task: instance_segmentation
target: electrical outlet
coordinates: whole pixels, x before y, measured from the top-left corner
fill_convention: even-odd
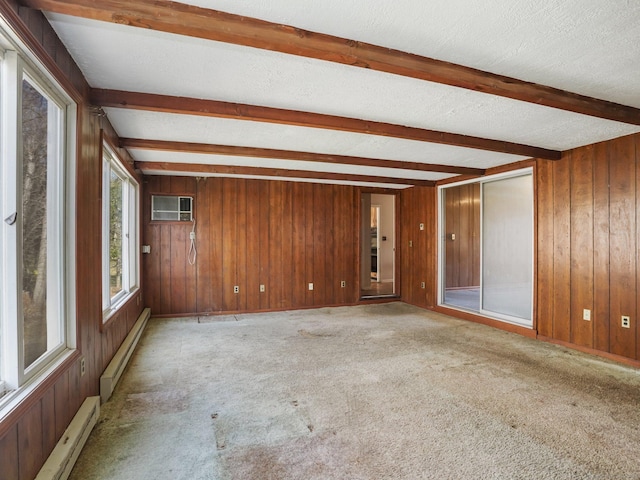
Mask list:
[[[426,286],[425,282],[421,282],[421,288],[424,289],[426,288]]]
[[[309,283],[308,286],[308,288],[311,292],[314,288],[314,287],[313,283]]]
[[[592,320],[591,319],[591,313],[590,309],[583,309],[583,320],[588,321]]]
[[[621,326],[624,328],[630,328],[630,317],[628,316],[622,316],[621,319]]]
[[[83,356],[80,360],[80,370],[81,376],[84,376],[86,372],[86,366],[85,359]]]
[[[341,289],[342,288],[346,287],[346,280],[345,282],[344,280],[340,282]]]
[[[259,288],[259,291],[262,293],[266,292],[265,291],[265,285],[261,284]]]
[[[419,226],[419,230],[423,231],[424,229],[424,223],[420,223]]]
[[[234,286],[234,293],[237,294],[239,293],[239,286]]]

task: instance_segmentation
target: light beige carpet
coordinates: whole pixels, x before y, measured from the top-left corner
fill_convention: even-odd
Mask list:
[[[102,407],[102,416],[71,476],[73,480],[185,479],[640,479],[640,372],[581,353],[397,303],[379,305],[333,308],[277,313],[151,321],[125,375],[111,400]]]

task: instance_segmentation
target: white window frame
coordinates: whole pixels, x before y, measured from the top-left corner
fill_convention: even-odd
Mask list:
[[[139,185],[135,178],[128,172],[115,152],[108,143],[103,141],[102,166],[103,187],[102,192],[102,290],[103,306],[103,322],[108,321],[119,308],[126,303],[139,288],[139,227],[140,223],[139,206],[140,198]],[[109,238],[110,224],[110,179],[112,171],[123,180],[122,231],[123,231],[122,254],[123,263],[122,268],[122,290],[112,298],[110,292],[110,275],[109,268],[110,260],[109,256],[110,248]]]
[[[4,20],[0,17],[0,162],[0,308],[0,420],[13,409],[75,352],[76,345],[75,288],[75,152],[77,106],[56,80],[10,29]],[[45,353],[28,367],[24,368],[24,344],[21,292],[22,278],[22,133],[21,126],[22,82],[24,78],[35,88],[60,109],[58,140],[53,145],[57,153],[47,166],[47,323],[59,327],[60,336],[54,345],[49,344]],[[3,220],[16,211],[17,221],[11,225]]]

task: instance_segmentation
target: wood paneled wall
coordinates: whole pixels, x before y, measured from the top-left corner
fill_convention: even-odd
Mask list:
[[[400,212],[401,223],[400,244],[401,266],[401,299],[408,303],[427,308],[433,308],[437,303],[437,189],[433,187],[412,187],[402,191],[400,198],[401,205]],[[420,230],[420,223],[424,224],[424,230]]]
[[[143,241],[152,245],[152,253],[143,258],[145,276],[151,281],[146,303],[139,292],[106,326],[102,326],[100,277],[101,263],[101,187],[100,128],[114,136],[110,126],[88,112],[86,81],[42,14],[19,6],[16,0],[0,0],[0,10],[80,103],[78,127],[77,203],[77,250],[77,305],[78,355],[53,374],[14,411],[0,422],[0,480],[32,480],[86,396],[99,394],[99,376],[147,303],[155,313],[230,312],[293,308],[320,305],[356,303],[358,296],[357,261],[358,189],[353,187],[253,180],[150,178],[144,192],[169,193],[193,193],[196,198],[198,260],[194,267],[187,264],[189,225],[153,225],[148,222],[148,204],[142,213],[147,217]],[[537,161],[537,325],[541,336],[629,358],[640,359],[640,330],[637,325],[640,222],[636,215],[640,208],[640,135],[635,135],[567,152],[559,162]],[[417,187],[401,192],[400,229],[401,292],[403,301],[428,308],[436,306],[437,272],[437,205],[435,188]],[[630,315],[632,328],[621,328],[620,315]],[[86,357],[86,375],[80,376],[79,357]],[[582,321],[582,309],[592,309],[592,321]],[[233,285],[240,285],[240,294],[233,294]],[[259,284],[266,285],[266,293],[259,293]],[[314,282],[314,291],[306,289],[309,282]],[[347,288],[340,288],[341,279],[347,282]]]
[[[536,326],[538,337],[613,356],[619,360],[640,360],[640,330],[637,317],[640,310],[640,216],[640,133],[565,152],[559,161],[536,160],[536,212],[537,216],[536,275]],[[431,309],[437,305],[437,188],[414,187],[404,190],[401,195],[402,301]],[[631,317],[630,329],[621,326],[622,315]],[[591,321],[583,320],[583,309],[591,309]],[[425,231],[419,231],[419,223],[425,223]],[[420,288],[424,280],[426,289]]]
[[[76,275],[77,355],[55,372],[11,413],[0,422],[0,480],[30,480],[34,478],[85,398],[99,393],[99,377],[134,324],[144,305],[141,291],[112,318],[106,327],[102,325],[101,298],[101,257],[101,162],[100,154],[101,128],[110,136],[114,136],[113,129],[104,120],[91,115],[84,99],[88,87],[80,72],[46,20],[39,12],[21,7],[14,1],[0,0],[0,11],[25,37],[25,41],[40,54],[72,97],[79,100],[76,187],[77,251],[82,253],[77,258]],[[79,359],[85,356],[86,374],[80,376]],[[120,151],[127,161],[126,152]]]
[[[640,359],[640,331],[637,318],[639,274],[640,220],[637,213],[640,209],[640,135],[633,135],[565,152],[559,162],[537,161],[538,253],[537,297],[539,334],[545,337],[632,359]],[[631,317],[631,328],[623,328],[620,321],[623,314]],[[591,321],[583,321],[583,309],[591,309]]]
[[[445,195],[445,252],[446,288],[452,288],[480,286],[480,183],[471,183],[448,188]],[[455,239],[450,238],[453,233]]]
[[[145,178],[144,226],[143,243],[151,246],[151,254],[142,255],[147,303],[156,315],[260,311],[331,305],[354,304],[358,298],[358,221],[359,189],[348,186],[257,180],[157,176]],[[150,222],[150,198],[152,194],[180,194],[194,197],[195,206],[197,259],[194,266],[187,261],[191,223],[169,222]],[[265,292],[260,293],[259,286],[265,285]],[[233,286],[239,286],[239,293],[234,293]],[[346,288],[339,286],[342,280],[346,281]],[[313,283],[313,290],[308,289],[308,283]]]

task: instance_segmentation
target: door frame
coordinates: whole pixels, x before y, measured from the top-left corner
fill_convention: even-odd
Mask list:
[[[357,197],[358,211],[356,216],[357,258],[355,267],[357,272],[356,279],[356,289],[359,300],[363,300],[376,299],[376,297],[362,297],[361,278],[362,254],[362,227],[362,194],[381,194],[394,196],[394,228],[393,251],[394,255],[393,278],[393,296],[379,297],[387,299],[396,299],[400,298],[401,286],[401,276],[400,272],[401,260],[401,249],[398,248],[398,240],[401,234],[400,213],[400,209],[401,189],[397,189],[374,187],[359,187]]]
[[[492,175],[439,185],[437,189],[437,227],[438,231],[437,266],[437,306],[467,312],[529,329],[536,329],[535,313],[536,309],[536,271],[535,267],[536,257],[536,215],[535,168],[529,166]],[[533,209],[532,222],[532,274],[531,309],[531,317],[530,322],[524,322],[519,318],[487,311],[482,309],[482,301],[478,311],[471,311],[459,308],[454,305],[444,303],[444,294],[445,286],[444,277],[446,270],[444,254],[446,237],[444,213],[445,206],[442,192],[448,188],[473,183],[481,183],[480,195],[481,199],[480,226],[480,293],[482,297],[483,272],[482,261],[483,242],[482,233],[482,201],[483,193],[482,184],[489,182],[531,174],[532,186],[532,205]]]

